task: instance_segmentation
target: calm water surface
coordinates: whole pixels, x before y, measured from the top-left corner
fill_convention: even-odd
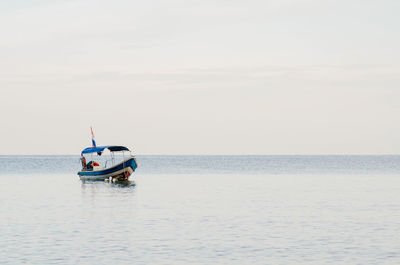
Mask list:
[[[0,156],[0,264],[252,264],[399,264],[400,258],[400,156],[137,156],[139,166],[131,182],[123,185],[98,182],[81,182],[75,173],[79,168],[78,156]]]

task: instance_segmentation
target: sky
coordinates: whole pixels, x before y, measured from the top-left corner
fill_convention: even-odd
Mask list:
[[[81,150],[91,144],[89,126],[93,126],[98,145],[126,145],[139,155],[163,154],[400,154],[400,33],[400,2],[385,0],[322,1],[318,0],[245,0],[203,0],[139,1],[117,0],[14,0],[0,2],[0,131],[1,155],[22,154],[80,154]]]

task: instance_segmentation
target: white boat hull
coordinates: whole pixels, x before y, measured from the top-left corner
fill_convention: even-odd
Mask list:
[[[81,180],[105,180],[111,178],[109,177],[113,178],[120,175],[124,175],[129,174],[129,177],[133,172],[132,168],[128,167],[114,172],[102,175],[90,176],[79,176]]]

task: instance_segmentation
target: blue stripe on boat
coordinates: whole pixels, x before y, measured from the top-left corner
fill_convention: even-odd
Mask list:
[[[102,170],[94,171],[82,171],[78,172],[78,175],[85,176],[92,176],[103,175],[115,172],[124,168],[131,167],[133,167],[132,168],[134,172],[137,167],[137,166],[136,162],[134,158],[130,158],[130,159],[120,164],[113,167]]]

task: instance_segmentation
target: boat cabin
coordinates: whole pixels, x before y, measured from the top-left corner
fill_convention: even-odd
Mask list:
[[[131,151],[127,147],[121,146],[99,146],[97,147],[89,147],[83,150],[81,154],[82,171],[86,171],[101,170],[112,167],[121,162],[126,160],[126,158],[132,157]],[[110,155],[102,156],[107,149]],[[129,156],[125,156],[125,152],[129,152]]]

